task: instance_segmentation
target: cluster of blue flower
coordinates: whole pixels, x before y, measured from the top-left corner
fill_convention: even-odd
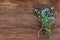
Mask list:
[[[37,15],[40,20],[42,25],[42,29],[46,30],[45,33],[46,37],[49,37],[51,33],[51,28],[53,24],[54,20],[53,9],[55,8],[52,7],[50,8],[45,8],[41,10],[35,9],[35,11]],[[39,37],[39,32],[42,30],[39,30],[38,35]]]

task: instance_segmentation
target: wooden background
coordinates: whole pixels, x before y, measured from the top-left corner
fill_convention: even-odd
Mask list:
[[[0,40],[60,40],[60,1],[58,0],[0,0]],[[38,39],[37,34],[37,33],[40,28],[40,24],[38,19],[34,14],[33,10],[35,7],[38,8],[49,7],[53,7],[51,6],[55,7],[55,14],[54,12],[55,16],[55,20],[54,25],[53,24],[51,31],[52,29],[52,31],[51,35],[49,39],[45,37],[44,32],[42,32],[41,31],[40,36]]]

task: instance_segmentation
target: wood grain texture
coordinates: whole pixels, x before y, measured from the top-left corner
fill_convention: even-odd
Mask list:
[[[2,0],[0,2],[0,40],[60,40],[60,1],[59,0],[55,1],[57,0],[53,1],[55,0],[45,0],[47,1],[41,0],[10,0],[9,2],[5,2]],[[52,30],[51,37],[49,39],[45,37],[44,32],[41,32],[40,34],[40,38],[37,37],[37,33],[40,28],[40,24],[39,19],[35,16],[33,11],[35,7],[42,8],[42,7],[46,7],[47,5],[49,7],[54,6],[55,7],[55,11],[57,11],[55,14],[55,22],[53,26],[52,25]]]

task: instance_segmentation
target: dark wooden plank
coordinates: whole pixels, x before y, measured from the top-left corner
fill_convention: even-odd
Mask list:
[[[10,0],[10,2],[8,2],[0,1],[0,40],[60,40],[60,1],[58,0],[57,1],[53,0],[44,0],[46,1],[42,0]],[[40,28],[40,22],[38,18],[34,15],[33,9],[36,7],[41,8],[46,6],[51,7],[52,6],[57,7],[54,9],[58,11],[55,13],[55,22],[52,28],[52,30],[51,37],[49,39],[45,37],[44,32],[42,32],[41,31],[40,36],[38,39],[37,34],[37,33]]]

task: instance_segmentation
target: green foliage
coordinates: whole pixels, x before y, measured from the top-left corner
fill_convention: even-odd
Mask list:
[[[47,8],[42,10],[41,9],[41,14],[37,16],[41,19],[42,24],[45,28],[46,29],[47,29],[45,32],[46,37],[49,37],[51,33],[52,32],[47,30],[51,30],[52,25],[54,21],[54,17],[52,13],[53,12],[49,12],[51,11]]]

